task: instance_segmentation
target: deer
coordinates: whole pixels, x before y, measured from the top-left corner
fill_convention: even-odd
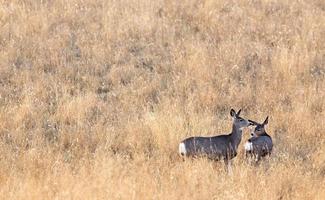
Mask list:
[[[268,123],[268,119],[269,117],[267,116],[263,123],[259,123],[252,120],[248,120],[250,124],[251,125],[255,126],[255,127],[251,133],[251,138],[249,138],[245,145],[244,145],[246,158],[250,157],[254,157],[256,162],[260,161],[261,158],[271,154],[273,146],[273,142],[271,136],[266,133],[265,128],[265,127]]]
[[[232,130],[230,134],[219,135],[211,137],[204,137],[196,136],[187,138],[180,142],[179,147],[179,154],[183,157],[197,157],[206,156],[207,158],[216,161],[223,160],[227,167],[228,166],[228,162],[232,159],[237,156],[237,150],[240,143],[242,139],[242,132],[244,128],[249,126],[250,124],[248,120],[240,117],[241,109],[237,112],[233,109],[231,109],[230,114],[233,120],[232,126]]]

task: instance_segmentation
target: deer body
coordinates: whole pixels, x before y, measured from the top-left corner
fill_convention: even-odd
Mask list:
[[[181,155],[189,157],[206,156],[210,159],[214,160],[218,160],[222,159],[227,161],[233,158],[237,155],[237,150],[242,138],[242,129],[248,126],[249,122],[243,118],[239,117],[240,109],[237,114],[232,108],[231,113],[232,118],[233,116],[233,124],[232,133],[225,135],[220,135],[212,137],[191,137],[184,140],[180,143],[179,148],[179,152]]]
[[[249,121],[252,125],[256,125],[255,129],[254,130],[251,134],[252,137],[245,143],[245,150],[246,156],[254,156],[258,162],[261,158],[271,154],[273,147],[273,142],[271,136],[268,135],[265,130],[265,125],[268,124],[268,116],[265,121],[261,124],[250,120]]]

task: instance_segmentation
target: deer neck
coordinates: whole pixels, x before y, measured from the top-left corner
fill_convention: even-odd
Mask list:
[[[232,131],[230,135],[231,135],[230,138],[231,138],[231,142],[233,145],[233,146],[237,148],[239,145],[241,141],[242,137],[242,131],[241,129],[237,127],[233,124]]]
[[[263,133],[264,134],[259,135],[262,136],[266,136],[270,137],[266,132],[265,130]]]

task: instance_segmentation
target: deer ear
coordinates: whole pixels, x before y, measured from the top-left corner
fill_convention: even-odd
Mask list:
[[[252,120],[247,120],[249,121],[249,125],[257,125],[258,123]]]
[[[255,125],[254,121],[250,120],[249,121],[248,119],[249,123],[250,126]]]
[[[241,108],[237,113],[236,115],[239,116],[241,112]]]
[[[267,125],[268,123],[268,115],[263,123],[263,125]]]
[[[234,109],[231,109],[230,114],[233,118],[234,117],[236,116],[236,113]]]

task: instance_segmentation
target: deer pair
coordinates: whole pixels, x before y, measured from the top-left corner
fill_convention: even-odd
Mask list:
[[[183,156],[192,157],[201,156],[205,156],[210,159],[218,161],[223,159],[226,165],[229,163],[227,162],[236,156],[238,147],[242,139],[242,131],[245,127],[252,126],[250,125],[256,126],[254,130],[251,134],[251,138],[246,142],[245,146],[245,150],[246,156],[251,156],[256,158],[256,162],[260,160],[260,158],[270,154],[272,150],[273,145],[271,137],[265,132],[265,127],[268,123],[268,118],[261,124],[254,121],[245,119],[240,116],[241,109],[236,113],[234,109],[231,109],[230,114],[233,119],[232,130],[230,134],[225,135],[221,135],[210,137],[191,137],[184,140],[179,144],[179,153]]]

